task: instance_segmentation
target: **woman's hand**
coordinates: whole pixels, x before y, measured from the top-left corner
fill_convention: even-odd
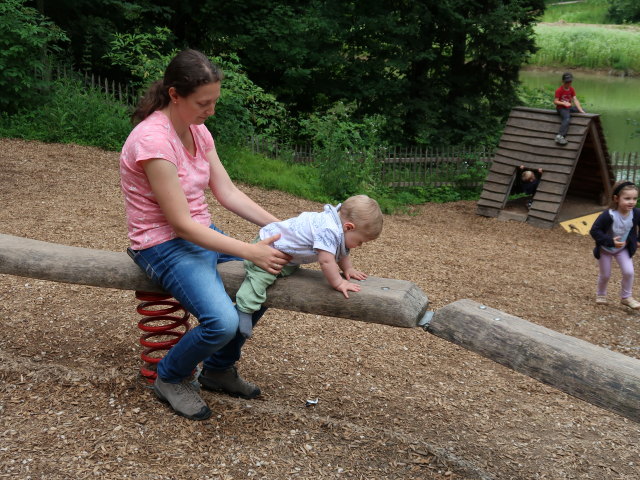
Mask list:
[[[247,258],[259,267],[273,275],[278,275],[283,267],[289,262],[292,257],[270,246],[274,242],[280,238],[280,233],[260,241],[252,245],[254,250],[250,258]]]

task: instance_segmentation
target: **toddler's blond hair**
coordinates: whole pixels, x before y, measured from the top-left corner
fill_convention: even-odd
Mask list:
[[[377,239],[382,230],[383,222],[383,216],[381,210],[377,201],[365,195],[355,195],[347,199],[343,202],[339,212],[342,222],[350,221],[371,240]]]
[[[521,175],[522,180],[525,181],[529,181],[536,177],[535,176],[534,172],[530,170],[525,170]]]

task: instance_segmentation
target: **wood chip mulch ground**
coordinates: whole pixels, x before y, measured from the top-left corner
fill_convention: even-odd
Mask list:
[[[0,274],[0,478],[23,479],[336,479],[613,479],[640,479],[640,425],[577,399],[420,330],[406,329],[279,310],[268,311],[245,348],[239,371],[262,388],[262,398],[248,401],[205,392],[203,396],[215,413],[209,421],[193,422],[177,416],[158,400],[140,375],[138,316],[133,292],[92,288]],[[557,331],[635,358],[640,358],[640,315],[614,302],[620,282],[619,271],[614,270],[608,307],[594,305],[596,265],[591,255],[592,239],[557,228],[549,230],[477,216],[474,202],[421,205],[409,214],[386,216],[382,238],[353,252],[354,265],[372,275],[413,281],[428,294],[434,310],[465,297]],[[93,148],[0,139],[0,233],[77,246],[123,252],[128,245],[118,175],[118,154]],[[278,192],[240,185],[246,193],[282,219],[323,206]],[[223,210],[212,199],[211,208],[216,223],[233,236],[250,241],[257,228]]]

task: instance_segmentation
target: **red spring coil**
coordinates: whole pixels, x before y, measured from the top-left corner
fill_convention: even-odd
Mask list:
[[[137,307],[137,312],[145,317],[138,322],[138,327],[145,332],[140,338],[139,343],[145,348],[141,354],[141,358],[144,363],[140,370],[141,375],[150,382],[154,381],[157,375],[156,370],[157,364],[168,350],[173,347],[188,330],[190,326],[188,322],[190,315],[179,302],[174,299],[168,294],[135,291],[136,299],[143,301]],[[181,310],[183,316],[171,315]],[[163,306],[167,308],[149,308]]]

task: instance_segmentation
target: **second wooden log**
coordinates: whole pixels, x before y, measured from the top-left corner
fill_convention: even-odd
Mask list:
[[[574,337],[568,336],[475,302],[466,298],[450,304],[436,311],[426,330],[430,333],[477,353],[507,367],[540,381],[587,402],[628,418],[640,423],[640,360],[600,347]]]

